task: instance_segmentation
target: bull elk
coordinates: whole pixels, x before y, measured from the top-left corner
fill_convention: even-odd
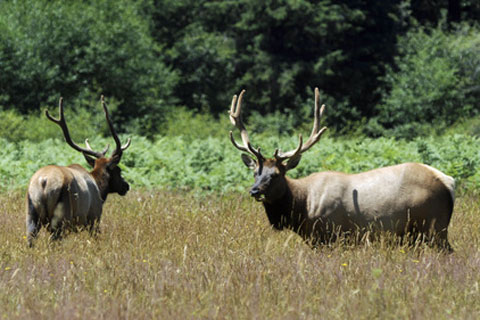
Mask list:
[[[46,109],[45,116],[51,121],[60,126],[67,144],[84,155],[87,162],[93,169],[90,173],[84,168],[77,164],[66,166],[48,165],[38,170],[32,177],[29,184],[27,194],[27,207],[26,224],[28,245],[32,247],[32,242],[42,226],[46,226],[53,240],[59,238],[65,228],[75,229],[79,226],[89,228],[91,232],[96,232],[101,217],[103,204],[109,193],[117,193],[123,196],[129,189],[129,185],[121,175],[121,170],[118,165],[124,152],[130,145],[130,139],[122,146],[110,119],[106,104],[102,95],[101,102],[110,131],[117,146],[109,159],[105,157],[109,147],[108,143],[103,151],[93,151],[86,138],[86,148],[82,148],[72,141],[64,116],[63,99],[59,100],[59,119],[53,118]]]
[[[417,163],[405,163],[356,174],[349,174],[338,172],[319,172],[300,179],[293,179],[286,176],[287,171],[297,166],[303,153],[311,148],[320,138],[327,128],[318,128],[325,106],[319,107],[319,92],[316,87],[313,130],[308,140],[304,143],[300,134],[298,147],[285,153],[276,148],[273,158],[264,158],[260,149],[252,147],[247,131],[243,123],[241,114],[242,100],[245,90],[233,98],[229,115],[232,123],[240,132],[243,145],[237,144],[230,130],[230,139],[234,146],[243,152],[241,157],[245,165],[254,171],[255,181],[249,192],[257,201],[262,202],[269,221],[274,228],[280,230],[284,228],[291,229],[314,244],[323,243],[334,240],[339,233],[347,234],[357,232],[364,235],[368,231],[375,233],[385,231],[410,239],[419,239],[449,250],[451,249],[447,237],[447,231],[454,205],[454,192],[455,182],[453,178],[428,165]]]

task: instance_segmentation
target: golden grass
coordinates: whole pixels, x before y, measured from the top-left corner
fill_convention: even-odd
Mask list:
[[[105,205],[100,235],[95,240],[86,232],[68,234],[63,240],[51,244],[44,229],[40,234],[33,249],[26,248],[25,231],[24,195],[20,192],[0,193],[0,317],[6,319],[78,318],[91,319],[141,319],[148,318],[181,319],[201,318],[216,319],[319,319],[393,319],[406,318],[423,319],[480,319],[480,227],[480,211],[478,197],[471,195],[458,198],[449,236],[456,253],[448,255],[424,246],[413,248],[389,245],[384,241],[350,246],[338,244],[313,250],[291,231],[278,232],[271,230],[261,205],[249,198],[236,195],[217,197],[168,192],[130,192],[126,197],[110,196]]]

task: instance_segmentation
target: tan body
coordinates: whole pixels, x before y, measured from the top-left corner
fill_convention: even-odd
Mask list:
[[[452,214],[454,202],[454,179],[429,166],[416,163],[406,163],[378,169],[358,174],[347,174],[336,172],[326,172],[316,173],[304,178],[296,180],[285,177],[287,187],[283,196],[271,202],[267,198],[264,202],[269,218],[279,222],[278,227],[287,227],[297,232],[305,238],[313,237],[313,240],[329,240],[333,231],[356,231],[360,230],[377,231],[389,231],[400,236],[407,234],[434,234],[441,241],[447,241],[447,229]],[[288,207],[289,213],[276,210],[275,202],[279,202]],[[283,218],[273,216],[282,214]]]
[[[28,245],[31,246],[41,227],[45,225],[51,233],[53,239],[58,239],[65,228],[74,230],[78,227],[88,227],[91,231],[97,231],[102,212],[103,205],[109,193],[117,193],[124,196],[129,190],[129,185],[121,175],[121,170],[118,165],[124,150],[130,146],[130,139],[122,146],[110,120],[105,102],[102,95],[102,104],[108,125],[116,144],[116,148],[110,158],[105,157],[109,145],[101,152],[92,150],[87,139],[85,143],[87,148],[80,147],[72,141],[64,116],[63,105],[63,99],[59,103],[59,119],[52,118],[46,110],[46,115],[49,120],[59,125],[63,132],[65,140],[72,148],[82,153],[93,170],[89,172],[81,166],[77,164],[66,166],[49,165],[38,170],[31,178],[27,192],[27,205],[26,224]]]
[[[413,239],[420,239],[450,249],[447,237],[447,230],[453,210],[455,182],[453,178],[428,165],[416,163],[406,163],[355,174],[348,174],[337,172],[320,172],[301,179],[290,179],[284,174],[299,164],[302,154],[316,144],[326,129],[319,126],[325,106],[319,107],[319,91],[316,87],[315,96],[314,121],[311,135],[304,144],[300,134],[298,147],[285,153],[276,148],[273,159],[264,157],[259,149],[252,146],[241,116],[242,98],[245,91],[241,91],[240,97],[234,96],[230,110],[230,121],[240,132],[243,144],[236,143],[231,131],[230,136],[233,145],[242,152],[242,160],[247,167],[254,171],[255,181],[250,190],[250,195],[263,203],[270,223],[277,229],[289,228],[295,231],[305,239],[310,239],[313,243],[333,241],[339,233],[387,231],[400,236],[408,235]]]
[[[74,164],[66,167],[51,165],[42,168],[35,173],[31,179],[28,189],[28,205],[38,216],[39,221],[43,226],[47,225],[51,231],[56,230],[63,223],[67,224],[71,227],[80,226],[92,228],[95,223],[99,221],[101,216],[103,203],[97,183],[89,172],[79,165]],[[30,215],[27,215],[27,226],[28,220],[34,218]]]

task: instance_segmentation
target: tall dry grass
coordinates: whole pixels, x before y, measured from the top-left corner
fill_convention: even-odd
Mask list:
[[[0,317],[6,319],[141,319],[148,318],[181,319],[201,318],[216,319],[370,319],[374,318],[391,319],[480,319],[480,227],[480,211],[478,197],[471,195],[458,197],[449,235],[456,252],[449,255],[424,246],[412,248],[390,245],[383,241],[352,246],[338,244],[313,250],[291,231],[277,232],[270,229],[261,205],[246,197],[234,195],[220,197],[168,192],[130,192],[126,197],[110,196],[105,205],[100,235],[95,240],[85,232],[68,234],[62,241],[50,243],[46,232],[42,230],[32,250],[26,247],[25,233],[24,194],[19,192],[0,193]]]

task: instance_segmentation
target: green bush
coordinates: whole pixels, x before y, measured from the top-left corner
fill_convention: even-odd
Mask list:
[[[434,29],[427,29],[421,28],[417,31],[410,32],[398,42],[401,55],[395,59],[397,67],[388,69],[385,81],[391,89],[383,98],[383,102],[379,107],[379,113],[377,118],[370,121],[367,126],[366,132],[376,136],[380,130],[378,124],[387,129],[391,130],[390,134],[400,137],[412,138],[419,134],[430,133],[432,127],[442,130],[447,125],[451,124],[461,118],[476,114],[480,108],[480,90],[478,86],[480,79],[477,71],[480,66],[480,38],[478,29],[466,26],[460,27],[453,32],[445,32],[441,26]]]
[[[182,136],[185,140],[189,141],[203,137],[227,137],[228,132],[231,128],[230,121],[228,120],[227,109],[225,107],[225,114],[218,119],[214,118],[209,112],[199,112],[185,108],[176,108],[166,113],[164,124],[158,128],[159,135],[172,137],[175,136]]]
[[[173,137],[161,137],[153,141],[137,136],[132,136],[132,146],[125,152],[121,163],[126,178],[134,188],[165,189],[183,189],[204,192],[244,192],[253,182],[252,172],[243,165],[239,151],[233,147],[226,134],[221,137],[187,139],[181,136]],[[478,189],[480,178],[480,155],[478,151],[478,139],[467,135],[449,134],[438,137],[418,138],[412,141],[398,140],[391,138],[372,139],[368,138],[332,139],[326,134],[317,145],[304,154],[298,167],[287,174],[296,178],[305,176],[315,172],[329,170],[351,173],[361,172],[385,166],[406,162],[420,162],[428,164],[454,177],[458,185],[471,189]],[[61,139],[50,139],[33,143],[25,141],[14,143],[0,138],[0,189],[25,188],[29,179],[40,167],[50,164],[66,165],[75,162],[86,165],[82,155],[72,149]],[[254,145],[262,147],[262,153],[271,158],[276,147],[285,150],[296,148],[298,137],[265,137],[252,134],[251,139]],[[107,143],[112,143],[112,139],[92,139],[93,149],[100,149]],[[127,138],[123,135],[122,142]]]
[[[44,110],[31,113],[27,115],[23,115],[14,110],[0,110],[0,137],[9,141],[19,143],[26,139],[25,143],[32,142],[39,142],[48,139],[53,139],[57,138],[61,139],[62,133],[58,126],[47,119],[44,113]],[[64,101],[64,112],[71,135],[73,139],[80,142],[87,138],[91,139],[101,135],[109,136],[110,134],[99,99],[89,101],[85,99],[81,100],[76,99],[73,104],[68,101]],[[107,100],[110,113],[114,116],[118,106],[118,102]],[[58,118],[58,106],[56,104],[43,108],[49,110],[50,114],[54,117]]]
[[[138,132],[154,131],[160,120],[166,105],[172,103],[172,88],[177,80],[176,75],[165,66],[158,57],[161,53],[161,49],[150,37],[149,20],[142,16],[140,4],[129,1],[56,1],[38,0],[0,1],[0,105],[7,109],[14,108],[24,114],[37,111],[44,105],[54,105],[61,94],[71,104],[103,94],[119,101],[118,118],[123,123],[129,123],[133,116],[143,119],[136,126]]]

